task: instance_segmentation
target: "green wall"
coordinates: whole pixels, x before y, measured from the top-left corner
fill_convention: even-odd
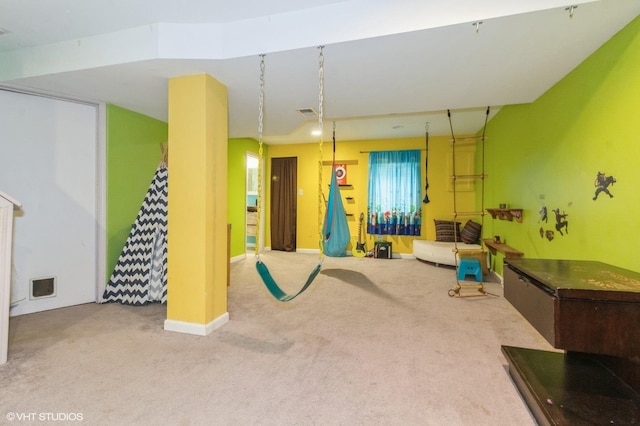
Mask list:
[[[229,139],[228,150],[228,203],[227,208],[228,220],[232,227],[231,232],[231,258],[245,254],[246,243],[245,238],[246,216],[246,157],[247,153],[253,153],[258,155],[259,143],[253,139],[247,138]]]
[[[157,167],[161,158],[160,144],[167,141],[168,127],[167,123],[146,116],[114,105],[107,105],[107,249],[106,272],[109,279],[126,241]],[[247,152],[258,153],[258,141],[247,139],[229,139],[228,158],[228,219],[232,226],[231,257],[245,254],[245,192],[246,156]]]
[[[107,214],[107,252],[106,267],[107,281],[111,275],[137,215],[161,158],[160,143],[167,143],[167,123],[125,109],[114,105],[107,105],[106,111],[107,119]]]
[[[524,252],[530,258],[577,259],[596,260],[640,272],[636,251],[630,247],[639,233],[640,222],[634,215],[640,208],[640,198],[635,191],[640,175],[638,168],[640,128],[640,17],[638,17],[532,104],[503,107],[487,127],[486,169],[487,173],[485,207],[497,207],[502,202],[524,210],[524,223],[485,219],[485,236],[500,235],[508,244]],[[614,199],[603,193],[594,201],[594,183],[598,170],[614,176],[618,181],[610,189]],[[555,216],[552,210],[556,208],[567,214],[568,231],[561,235],[555,228]],[[539,211],[544,204],[548,210],[548,222],[541,222]],[[540,235],[540,229],[554,231],[555,236],[551,241]],[[496,272],[502,273],[502,260],[499,256],[495,265]]]

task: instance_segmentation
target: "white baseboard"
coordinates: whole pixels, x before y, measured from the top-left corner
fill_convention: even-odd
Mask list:
[[[392,258],[409,259],[416,259],[414,255],[413,254],[397,253],[392,253]]]
[[[247,253],[239,255],[233,257],[230,259],[230,263],[232,263],[243,260],[247,258]]]
[[[413,254],[397,253],[392,253],[392,258],[407,259],[415,259],[415,256]],[[299,248],[297,250],[296,248],[296,253],[313,254],[319,254],[319,249]],[[352,251],[346,251],[346,256],[352,256]],[[265,251],[270,251],[270,248],[265,248]]]
[[[206,336],[229,321],[229,316],[228,311],[206,324],[201,324],[185,322],[176,320],[166,319],[164,323],[164,328],[166,331],[170,331],[202,336]]]
[[[500,275],[495,272],[496,271],[491,270],[490,273],[491,274],[498,280],[499,280],[500,284],[504,285],[504,280],[503,276]]]
[[[297,250],[296,248],[296,253],[317,254],[319,253],[319,249],[312,249],[298,248]]]

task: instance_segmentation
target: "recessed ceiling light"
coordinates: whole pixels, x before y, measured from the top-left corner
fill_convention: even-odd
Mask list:
[[[311,135],[315,136],[319,136],[323,133],[318,129],[314,129],[316,130],[312,130]]]

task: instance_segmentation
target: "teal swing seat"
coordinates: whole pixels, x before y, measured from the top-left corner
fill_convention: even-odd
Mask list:
[[[350,239],[350,235],[347,221],[340,195],[334,168],[332,175],[332,180],[329,193],[328,205],[324,220],[323,228],[323,251],[327,256],[340,257],[346,255],[345,249]],[[303,286],[296,293],[288,294],[280,288],[272,276],[266,264],[258,259],[256,263],[256,268],[263,282],[271,294],[278,300],[284,302],[291,301],[306,290],[320,272],[323,262],[319,262],[311,272]]]
[[[285,302],[291,301],[308,289],[311,284],[321,271],[323,254],[330,256],[345,256],[350,237],[348,225],[335,173],[335,124],[334,122],[333,159],[332,175],[329,193],[329,198],[322,228],[322,240],[320,244],[320,261],[311,272],[303,286],[295,293],[289,294],[282,290],[274,279],[265,263],[260,260],[259,253],[259,240],[256,243],[256,269],[264,284],[273,297],[280,301]],[[264,55],[261,55],[261,62],[259,120],[259,155],[258,178],[258,214],[256,235],[259,239],[260,214],[262,201],[262,189],[263,141],[262,137],[263,121],[264,73]],[[320,47],[320,75],[323,76],[323,58],[322,47]],[[322,104],[320,104],[319,127],[322,130]],[[322,191],[322,182],[320,177],[319,188],[319,198]],[[322,100],[322,81],[321,77],[320,90]],[[320,143],[320,153],[322,150],[322,137]],[[320,161],[319,165],[320,176],[322,163]]]
[[[278,286],[267,267],[260,259],[256,263],[256,268],[262,280],[269,291],[276,299],[283,302],[287,302],[292,300],[302,293],[308,288],[319,273],[321,269],[321,263],[318,263],[316,267],[312,270],[305,283],[299,291],[293,294],[287,294]]]

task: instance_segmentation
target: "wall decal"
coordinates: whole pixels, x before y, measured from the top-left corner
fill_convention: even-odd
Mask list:
[[[559,235],[564,235],[562,231],[563,227],[568,235],[568,222],[565,218],[569,215],[564,212],[560,215],[560,210],[561,209],[557,208],[552,211],[556,214],[555,215],[556,222],[555,229],[561,234]]]
[[[548,223],[548,215],[547,208],[544,204],[540,209],[539,211],[540,217],[538,221],[539,223],[542,222]]]
[[[616,179],[612,176],[608,176],[603,172],[597,172],[597,176],[595,180],[594,185],[596,188],[593,200],[597,200],[599,193],[603,192],[613,199],[613,196],[607,188],[615,183],[616,183]]]

